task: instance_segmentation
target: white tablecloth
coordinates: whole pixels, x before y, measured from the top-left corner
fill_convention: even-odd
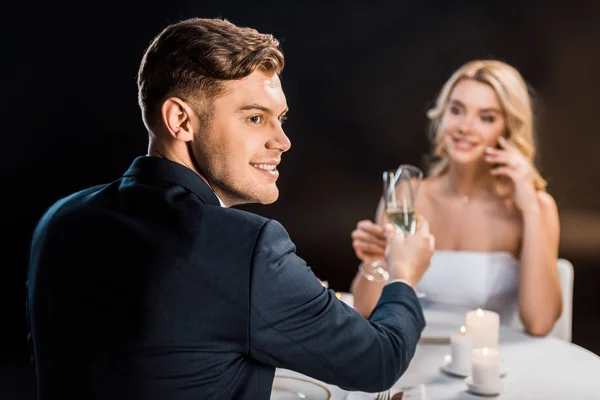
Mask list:
[[[502,393],[494,398],[512,400],[600,400],[600,357],[572,343],[551,337],[536,338],[501,325],[499,350],[501,355],[501,361],[507,372],[506,376],[502,379],[504,387]],[[447,375],[440,370],[445,355],[450,353],[450,343],[432,343],[424,341],[417,346],[417,351],[407,371],[394,386],[393,392],[400,388],[425,384],[426,400],[449,399],[453,400],[486,398],[467,391],[467,387],[463,379]],[[425,312],[426,317],[433,326],[436,322],[431,318],[442,318],[446,322],[454,320],[457,326],[464,324],[464,311],[450,310],[442,317],[438,309],[433,313]],[[336,386],[325,384],[332,393],[332,400],[360,398],[357,393],[349,393]],[[312,379],[288,370],[277,370],[277,375],[297,376]],[[362,398],[376,397],[362,394]]]

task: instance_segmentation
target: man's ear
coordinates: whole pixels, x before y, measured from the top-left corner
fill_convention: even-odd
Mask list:
[[[193,111],[184,101],[176,97],[171,97],[164,101],[161,107],[161,116],[164,124],[170,134],[174,139],[188,142],[193,139],[192,119]]]

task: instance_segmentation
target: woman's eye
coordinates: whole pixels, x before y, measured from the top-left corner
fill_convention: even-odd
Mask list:
[[[458,115],[460,112],[459,108],[454,106],[450,107],[450,112],[453,114]]]
[[[485,115],[481,117],[481,120],[485,122],[492,123],[496,120],[495,119],[493,116],[489,115]]]
[[[249,116],[249,121],[254,124],[259,124],[262,120],[261,116],[251,116],[250,118]]]

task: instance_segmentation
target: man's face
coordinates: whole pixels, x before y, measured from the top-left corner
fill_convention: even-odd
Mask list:
[[[244,79],[227,82],[225,94],[213,100],[212,117],[206,128],[197,132],[192,143],[193,155],[202,172],[222,201],[228,206],[247,203],[256,203],[269,204],[277,200],[279,192],[276,184],[279,174],[277,167],[281,160],[281,155],[292,146],[281,125],[287,111],[287,104],[278,75],[256,71]]]

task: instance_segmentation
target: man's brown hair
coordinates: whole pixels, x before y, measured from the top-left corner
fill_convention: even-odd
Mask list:
[[[220,19],[191,18],[168,26],[154,38],[144,53],[138,73],[138,100],[146,126],[150,128],[158,119],[162,103],[169,97],[177,97],[196,104],[203,103],[205,111],[211,100],[224,92],[224,82],[231,80],[242,79],[258,69],[266,72],[280,74],[284,66],[284,57],[278,40],[269,34],[263,34],[252,28],[236,26],[228,21]]]

